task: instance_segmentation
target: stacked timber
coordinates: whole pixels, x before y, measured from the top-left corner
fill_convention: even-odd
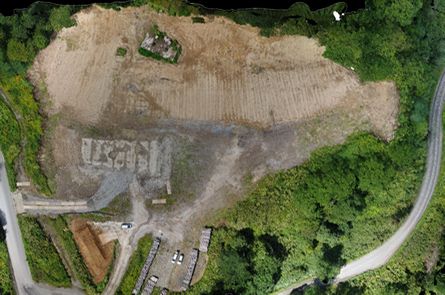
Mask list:
[[[142,295],[151,295],[157,282],[158,278],[154,276],[152,276],[147,282],[141,294]]]
[[[199,251],[203,252],[207,252],[210,240],[211,233],[212,229],[210,228],[204,228],[203,227],[201,236],[200,241]]]
[[[168,289],[164,288],[161,292],[160,295],[167,295],[168,293]]]
[[[197,261],[198,257],[198,253],[199,253],[198,249],[193,249],[191,254],[190,257],[191,257],[187,270],[186,275],[183,281],[183,285],[181,288],[181,292],[183,292],[187,290],[190,284],[193,274]]]
[[[166,183],[168,195],[171,195],[171,185],[169,180],[167,180]]]
[[[149,270],[153,261],[158,250],[159,245],[161,241],[158,237],[153,243],[152,247],[148,256],[145,262],[138,279],[134,288],[132,292],[133,295],[138,294],[147,276]]]

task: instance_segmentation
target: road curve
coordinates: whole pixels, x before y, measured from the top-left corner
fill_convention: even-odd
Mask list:
[[[442,117],[445,95],[445,69],[442,73],[437,86],[431,107],[429,126],[428,156],[427,157],[426,170],[419,194],[411,212],[407,218],[394,235],[392,236],[379,247],[369,253],[354,261],[347,264],[341,268],[340,274],[336,277],[335,282],[340,282],[356,276],[368,271],[381,267],[389,261],[407,239],[413,231],[427,208],[435,189],[439,175],[441,166],[443,129],[442,128]]]
[[[429,126],[428,156],[427,157],[426,170],[419,194],[410,214],[393,236],[392,236],[380,246],[374,250],[356,260],[349,263],[342,267],[340,273],[335,279],[333,283],[337,283],[342,282],[371,270],[376,269],[384,265],[390,260],[403,244],[414,230],[429,204],[435,189],[438,179],[441,167],[442,145],[443,134],[442,125],[442,118],[445,96],[445,69],[444,69],[438,82],[431,106]],[[292,290],[299,287],[295,285],[277,293],[281,295],[290,294]]]

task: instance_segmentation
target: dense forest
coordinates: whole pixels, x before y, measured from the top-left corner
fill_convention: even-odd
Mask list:
[[[15,14],[10,17],[6,17],[0,14],[0,85],[8,95],[9,100],[0,102],[2,116],[0,120],[0,147],[5,157],[10,187],[15,190],[15,175],[16,167],[21,151],[24,150],[23,165],[25,170],[43,194],[49,195],[53,192],[48,188],[47,178],[41,170],[37,161],[40,142],[43,132],[44,117],[33,95],[33,88],[26,79],[27,68],[32,65],[35,57],[39,51],[49,45],[51,37],[64,27],[69,27],[76,24],[75,20],[70,19],[71,15],[83,7],[79,6],[58,6],[45,3],[35,3],[26,10],[17,10]],[[17,121],[17,117],[21,117],[21,121]]]
[[[362,81],[394,80],[397,84],[401,104],[398,118],[399,126],[394,140],[386,144],[368,132],[351,135],[345,144],[323,148],[313,153],[308,161],[298,167],[268,175],[249,188],[245,199],[216,220],[209,252],[208,267],[201,281],[189,289],[189,294],[211,294],[229,292],[236,294],[264,294],[316,276],[326,283],[338,274],[341,266],[372,250],[393,234],[409,212],[417,195],[424,172],[428,130],[429,107],[439,75],[445,64],[445,0],[396,0],[366,1],[366,10],[344,16],[336,23],[332,15],[333,10],[341,12],[345,9],[344,2],[312,14],[306,4],[297,3],[287,11],[273,11],[257,9],[236,11],[212,11],[177,0],[138,0],[131,2],[100,5],[117,11],[126,6],[148,5],[154,9],[173,15],[185,16],[214,14],[226,16],[241,24],[250,24],[259,28],[263,36],[298,34],[316,38],[327,48],[324,56],[346,67],[354,67]],[[0,147],[5,156],[11,187],[15,187],[14,172],[22,150],[25,170],[42,192],[48,195],[52,193],[45,174],[41,171],[37,160],[45,118],[33,96],[33,89],[26,79],[26,70],[32,63],[38,51],[44,48],[61,28],[76,25],[70,16],[83,7],[79,6],[55,6],[44,3],[38,3],[25,10],[18,11],[11,17],[0,16],[0,84],[12,101],[0,103]],[[418,228],[404,247],[386,266],[336,286],[320,289],[315,286],[306,290],[307,294],[422,294],[442,294],[445,288],[445,258],[443,229],[445,177],[442,173],[432,202]],[[20,113],[22,120],[17,120],[16,113]]]

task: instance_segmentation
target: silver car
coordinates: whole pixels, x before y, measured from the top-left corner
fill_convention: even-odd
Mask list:
[[[177,264],[180,264],[178,265],[182,264],[184,258],[184,254],[181,254],[179,257],[178,262],[177,260]]]
[[[177,250],[174,254],[172,261],[172,263],[175,263],[177,258],[179,254],[179,250]]]

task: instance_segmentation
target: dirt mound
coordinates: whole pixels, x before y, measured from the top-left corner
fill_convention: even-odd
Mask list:
[[[93,282],[96,284],[103,281],[107,273],[107,271],[112,260],[114,247],[114,241],[111,241],[103,245],[99,236],[103,233],[100,229],[93,226],[88,219],[81,218],[77,218],[71,221],[69,226],[74,235],[75,240],[91,274],[94,278]]]
[[[191,18],[170,16],[149,10],[145,7],[123,9],[119,12],[94,6],[75,15],[78,26],[62,30],[54,41],[38,55],[33,69],[46,83],[48,91],[54,102],[50,114],[63,113],[83,123],[102,123],[107,125],[140,124],[155,118],[166,116],[180,119],[219,120],[264,127],[279,123],[299,121],[314,117],[333,109],[353,110],[363,106],[365,114],[376,128],[394,129],[396,120],[397,96],[394,83],[383,82],[362,84],[353,72],[323,57],[324,47],[320,47],[317,40],[301,36],[289,36],[266,38],[259,35],[259,30],[248,25],[241,26],[223,17],[206,17],[206,24],[193,24]],[[176,66],[141,56],[137,51],[147,29],[155,25],[182,45],[182,53]],[[123,57],[116,54],[118,48],[126,48],[127,54]],[[386,122],[382,125],[381,118],[385,118]]]

